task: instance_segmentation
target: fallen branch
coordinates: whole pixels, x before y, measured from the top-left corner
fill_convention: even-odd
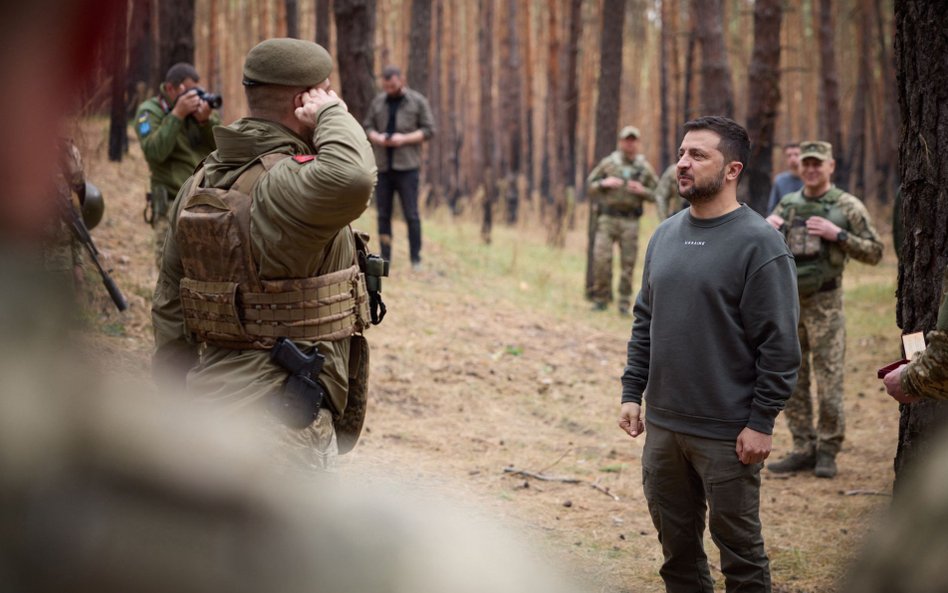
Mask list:
[[[540,473],[517,469],[513,467],[507,467],[502,471],[505,473],[538,480],[543,481],[567,483],[568,484],[587,484],[592,488],[610,497],[615,501],[620,501],[619,497],[611,493],[608,489],[598,484],[583,479],[570,477],[548,476]]]
[[[854,490],[850,490],[842,492],[843,495],[848,496],[864,495],[873,496],[891,496],[891,493],[883,491],[866,490],[862,489],[858,489]]]
[[[550,481],[574,484],[583,483],[583,479],[566,477],[547,476],[540,473],[536,473],[517,469],[512,467],[508,467],[503,469],[503,472],[544,481]]]
[[[611,493],[608,488],[603,487],[594,482],[589,485],[594,489],[601,492],[606,495],[611,497],[614,501],[618,502],[620,500],[619,497]]]

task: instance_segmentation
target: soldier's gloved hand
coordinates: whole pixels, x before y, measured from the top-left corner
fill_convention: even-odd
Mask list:
[[[323,107],[334,104],[341,104],[343,108],[347,110],[347,106],[342,101],[333,90],[326,90],[323,88],[312,88],[300,94],[300,98],[301,106],[297,107],[295,111],[295,115],[298,120],[315,128],[317,118],[317,114]]]

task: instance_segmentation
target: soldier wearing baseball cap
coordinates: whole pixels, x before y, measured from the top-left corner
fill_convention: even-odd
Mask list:
[[[332,60],[327,50],[313,42],[286,38],[265,40],[249,51],[242,72],[250,116],[214,130],[218,148],[183,186],[172,214],[172,233],[166,243],[152,310],[157,350],[152,363],[160,382],[186,385],[198,396],[228,409],[248,410],[284,453],[278,464],[330,470],[338,454],[352,448],[362,427],[369,347],[362,335],[370,324],[366,283],[358,262],[366,260],[365,243],[349,226],[366,209],[376,181],[376,164],[364,131],[329,85]]]
[[[638,220],[642,213],[644,201],[655,201],[653,191],[657,185],[658,179],[653,169],[639,150],[640,131],[636,126],[626,125],[618,133],[618,148],[598,164],[588,176],[587,181],[594,207],[590,212],[591,223],[595,228],[595,235],[590,246],[592,264],[591,285],[587,287],[587,295],[593,302],[593,311],[604,311],[613,298],[612,285],[613,252],[615,243],[619,245],[620,259],[620,272],[618,286],[618,310],[621,316],[630,315],[632,292],[632,281],[638,246]]]
[[[807,158],[814,158],[822,161],[833,160],[832,144],[824,141],[804,141],[800,146],[801,151],[800,158],[801,161]]]
[[[845,424],[843,398],[844,359],[846,338],[843,305],[842,274],[849,258],[871,265],[878,264],[882,257],[883,245],[866,208],[860,199],[835,186],[832,181],[835,165],[831,143],[812,139],[800,143],[800,166],[803,188],[782,197],[767,221],[784,234],[795,259],[800,312],[798,331],[803,361],[795,388],[784,411],[793,439],[793,450],[778,461],[767,465],[772,473],[792,473],[811,470],[819,478],[833,478],[837,473],[836,459],[844,439]],[[817,385],[817,407],[810,402],[811,369]]]

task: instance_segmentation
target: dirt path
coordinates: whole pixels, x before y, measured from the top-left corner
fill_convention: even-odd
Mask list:
[[[536,536],[553,553],[571,563],[601,591],[662,591],[658,574],[661,552],[648,516],[640,485],[640,441],[631,441],[614,425],[629,322],[614,316],[609,323],[591,323],[587,313],[565,316],[514,306],[502,299],[464,292],[453,272],[460,266],[453,253],[429,241],[424,271],[396,274],[385,281],[384,296],[391,313],[384,323],[367,333],[372,346],[371,399],[365,435],[355,451],[344,458],[342,473],[353,475],[370,472],[389,475],[479,508]],[[837,480],[820,480],[806,476],[778,480],[765,472],[762,513],[776,591],[830,591],[887,497],[864,494],[890,491],[897,426],[897,408],[881,395],[870,371],[879,360],[887,361],[888,335],[850,336],[847,384],[848,433]],[[105,162],[104,123],[88,122],[82,133],[89,178],[99,184],[107,199],[107,220],[93,233],[132,305],[123,317],[113,313],[100,294],[93,322],[102,355],[115,370],[146,372],[151,345],[148,305],[154,282],[150,229],[140,220],[147,171],[134,141],[128,158],[120,165]],[[538,480],[504,472],[507,467],[579,480],[579,484]],[[784,453],[791,443],[782,419],[775,438],[775,455]],[[846,283],[886,282],[891,269],[879,269]],[[708,541],[712,563],[717,564],[717,552]]]

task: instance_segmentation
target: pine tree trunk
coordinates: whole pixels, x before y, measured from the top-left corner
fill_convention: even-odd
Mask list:
[[[895,177],[892,173],[898,157],[898,137],[900,125],[894,68],[889,53],[886,32],[886,17],[882,7],[882,0],[875,0],[875,19],[878,37],[879,57],[878,69],[881,73],[882,99],[881,103],[882,117],[882,125],[876,152],[876,175],[879,198],[882,203],[890,203],[897,185]]]
[[[659,54],[660,58],[660,158],[660,170],[663,171],[668,165],[671,152],[670,139],[670,120],[672,115],[670,105],[669,63],[670,59],[670,47],[674,41],[671,22],[671,15],[674,11],[669,0],[663,0],[661,4],[661,29]]]
[[[335,56],[338,62],[341,88],[341,96],[348,106],[350,112],[358,121],[362,121],[376,92],[374,66],[374,43],[376,19],[376,0],[334,0],[333,7],[337,31]]]
[[[285,11],[286,37],[299,38],[299,23],[298,0],[285,0]]]
[[[861,25],[857,31],[858,58],[859,62],[857,84],[849,128],[848,150],[845,161],[848,165],[849,178],[844,181],[853,193],[861,198],[866,199],[865,169],[866,129],[868,125],[867,106],[871,100],[871,91],[870,48],[867,40],[871,30],[871,23],[868,7],[857,8]]]
[[[622,69],[622,52],[625,15],[625,0],[603,0],[603,6],[600,51],[600,72],[595,124],[596,132],[594,162],[608,155],[616,147],[616,137],[618,130]],[[593,283],[593,244],[595,233],[595,214],[591,207],[587,229],[587,261],[585,283],[585,292],[588,299]]]
[[[747,127],[751,140],[752,150],[742,183],[745,202],[756,211],[765,216],[771,183],[775,127],[780,103],[780,34],[782,18],[782,0],[756,0],[754,8],[754,43],[748,78],[748,106]]]
[[[832,0],[820,0],[819,23],[818,32],[821,70],[822,107],[821,112],[821,139],[830,142],[833,146],[833,153],[836,163],[834,178],[835,183],[844,188],[848,186],[849,176],[842,140],[841,123],[842,118],[839,95],[839,81],[835,57],[834,22],[832,4]]]
[[[316,19],[315,28],[315,39],[316,43],[324,47],[333,54],[332,48],[330,48],[330,0],[316,0],[315,5],[315,15]]]
[[[945,193],[948,182],[948,115],[948,71],[945,67],[945,57],[948,53],[948,38],[943,34],[948,28],[948,14],[940,5],[922,0],[895,0],[896,27],[895,44],[899,103],[903,125],[900,141],[900,172],[902,180],[902,215],[906,227],[912,231],[906,234],[899,268],[897,322],[904,332],[931,330],[935,324],[940,295],[942,274],[948,260],[948,198]],[[895,461],[896,487],[900,484],[906,471],[930,447],[930,436],[948,420],[948,403],[925,401],[901,406],[898,449]]]
[[[493,58],[492,50],[493,0],[483,0],[480,5],[480,28],[478,36],[479,83],[480,91],[479,119],[482,167],[481,178],[484,192],[483,201],[483,214],[481,231],[482,241],[490,244],[493,220],[493,207],[496,196],[496,185],[494,155],[492,84]]]
[[[722,0],[694,0],[693,4],[697,37],[702,49],[701,88],[701,115],[720,115],[733,118],[734,102],[730,70],[724,37],[723,4]]]
[[[194,64],[194,53],[195,49],[194,32],[195,0],[156,0],[159,12],[159,59],[157,64],[159,81],[163,81],[166,73],[173,64],[183,62]]]
[[[123,154],[128,150],[128,142],[125,93],[126,89],[126,72],[127,22],[128,2],[122,1],[117,3],[113,26],[111,43],[113,52],[111,58],[112,90],[108,156],[109,160],[115,162],[121,162]]]
[[[126,114],[129,119],[133,116],[139,104],[147,98],[149,92],[148,85],[151,78],[151,56],[152,52],[151,41],[151,0],[141,0],[132,3],[132,12],[128,37],[129,51],[127,78],[127,105]]]
[[[411,24],[409,34],[409,52],[407,76],[407,81],[409,86],[427,96],[431,95],[431,89],[429,85],[429,60],[431,40],[431,0],[411,0]]]

